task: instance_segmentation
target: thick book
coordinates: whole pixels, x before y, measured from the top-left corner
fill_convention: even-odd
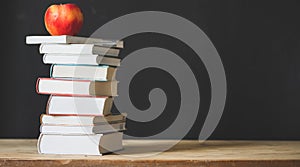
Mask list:
[[[69,65],[55,64],[51,66],[50,71],[50,77],[53,78],[76,79],[87,80],[104,81],[115,80],[115,78],[116,68],[107,66],[86,65]]]
[[[40,134],[37,145],[38,151],[41,154],[67,154],[92,155],[100,155],[117,151],[124,149],[122,144],[123,132],[117,132],[115,133],[104,134],[88,135],[50,135]]]
[[[113,102],[113,98],[109,97],[101,97],[79,96],[60,96],[53,95],[49,96],[48,101],[46,108],[46,113],[52,115],[66,115],[71,116],[69,115],[78,116],[97,116],[110,115]]]
[[[42,124],[40,127],[40,132],[43,134],[54,134],[73,135],[83,135],[100,134],[116,132],[125,130],[125,122],[120,122],[118,123],[107,124],[87,125],[58,125]]]
[[[71,115],[65,116],[56,116],[44,114],[41,115],[40,119],[40,123],[46,125],[48,124],[53,125],[88,125],[105,124],[110,123],[125,122],[126,120],[126,113],[122,113],[122,114],[111,115],[103,116],[69,116]]]
[[[93,44],[101,46],[110,47],[123,48],[124,44],[123,41],[117,40],[110,40],[98,38],[85,37],[77,36],[61,35],[59,36],[27,36],[26,39],[26,43],[29,44],[36,44],[49,43],[68,44]]]
[[[87,54],[53,54],[47,53],[43,55],[43,63],[46,64],[70,64],[89,65],[103,65],[116,66],[120,66],[121,59],[116,57],[106,57],[101,55]]]
[[[79,96],[117,96],[117,85],[118,81],[102,81],[80,80],[68,80],[64,79],[46,78],[38,78],[36,84],[36,89],[37,93],[42,94],[62,95]]]
[[[93,44],[41,44],[39,48],[39,52],[42,54],[47,53],[52,53],[71,54],[95,54],[107,56],[112,56],[116,57],[119,55],[119,51],[121,50],[114,48],[108,48],[100,46]]]

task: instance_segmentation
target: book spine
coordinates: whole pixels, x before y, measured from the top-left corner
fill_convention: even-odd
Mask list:
[[[42,58],[43,63],[46,64],[47,64],[46,61],[47,54],[44,54]]]
[[[46,107],[46,114],[49,114],[49,108],[51,103],[52,97],[52,95],[50,95],[47,102]]]
[[[41,79],[42,78],[38,78],[36,82],[36,91],[39,95],[40,94],[39,91],[39,83]]]
[[[106,98],[105,103],[104,101],[103,115],[110,115],[111,113],[111,111],[114,97],[113,99],[113,97],[111,98]]]
[[[39,53],[43,53],[43,50],[44,44],[41,44],[39,48]]]
[[[45,114],[41,114],[40,117],[40,124],[43,124],[43,118]]]
[[[43,137],[43,134],[40,134],[38,138],[37,147],[38,153],[41,154],[42,153],[40,147],[41,141]]]
[[[49,75],[52,79],[53,77],[53,71],[55,64],[52,64],[50,67]]]

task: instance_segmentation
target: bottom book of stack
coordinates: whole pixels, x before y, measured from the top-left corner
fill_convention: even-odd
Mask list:
[[[39,153],[48,154],[72,154],[95,155],[100,155],[124,149],[122,143],[123,136],[123,132],[126,128],[125,127],[126,114],[113,115],[103,116],[54,116],[45,114],[41,116],[41,122],[40,131],[41,133],[38,140],[38,149]]]

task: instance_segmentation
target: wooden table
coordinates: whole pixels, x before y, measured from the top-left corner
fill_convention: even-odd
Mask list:
[[[101,156],[58,155],[41,155],[37,153],[36,144],[37,140],[28,140],[14,139],[16,140],[0,139],[0,166],[38,166],[43,167],[70,166],[74,167],[81,166],[107,166],[111,167],[118,166],[189,166],[214,167],[222,167],[237,166],[250,167],[248,166],[278,167],[291,166],[300,167],[300,141],[211,141],[201,142],[190,140],[186,140],[182,141],[167,151],[157,154],[156,152],[172,141],[168,140],[124,140],[123,144],[125,149],[118,154],[112,154]]]

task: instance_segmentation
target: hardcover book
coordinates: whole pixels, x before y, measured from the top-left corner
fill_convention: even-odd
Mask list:
[[[40,123],[45,125],[49,124],[56,125],[94,125],[110,123],[125,122],[126,118],[126,113],[122,113],[122,114],[111,115],[103,116],[82,116],[62,115],[52,115],[42,114],[40,118]]]
[[[80,96],[60,96],[53,95],[49,96],[47,105],[46,109],[46,113],[52,115],[67,115],[86,116],[97,116],[110,115],[113,102],[113,98],[111,97],[106,97]]]
[[[100,155],[124,149],[123,148],[122,143],[123,132],[117,132],[115,133],[102,134],[86,135],[50,135],[40,134],[38,141],[37,148],[38,146],[38,152],[42,154],[67,154],[90,155]]]
[[[116,132],[125,130],[125,122],[121,122],[117,123],[107,124],[87,125],[68,125],[70,124],[64,125],[55,125],[49,124],[45,125],[43,123],[40,127],[40,132],[43,134],[55,134],[74,135],[85,135],[100,134]]]
[[[51,53],[70,54],[96,54],[106,56],[112,56],[117,57],[119,54],[119,49],[102,47],[97,45],[91,44],[41,44],[39,48],[39,52],[42,54],[47,53]]]
[[[98,38],[83,37],[79,36],[60,35],[58,36],[27,36],[26,39],[26,43],[29,44],[38,44],[47,43],[66,44],[93,44],[101,46],[110,47],[123,48],[124,44],[123,41],[117,40],[109,40]]]
[[[62,79],[46,78],[38,78],[36,85],[36,89],[37,93],[42,94],[62,95],[79,96],[117,96],[117,85],[118,81],[101,81],[79,80],[66,80]]]
[[[69,64],[88,65],[103,65],[116,66],[120,66],[120,63],[121,59],[116,57],[106,57],[101,55],[87,54],[60,54],[58,53],[56,54],[47,53],[43,55],[43,63],[46,64]]]
[[[83,80],[87,80],[104,81],[115,80],[115,78],[116,68],[111,67],[107,66],[84,65],[69,65],[55,64],[51,66],[50,71],[50,77],[52,78],[79,79]]]

